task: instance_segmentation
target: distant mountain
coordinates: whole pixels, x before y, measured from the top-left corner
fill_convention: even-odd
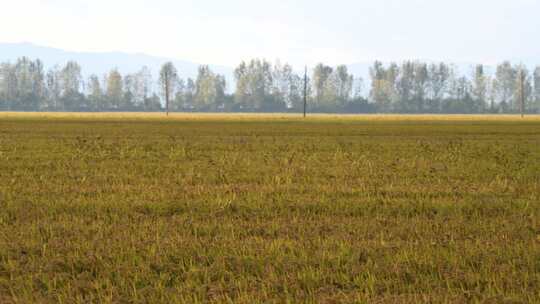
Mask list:
[[[169,58],[158,57],[142,54],[134,54],[118,52],[106,52],[102,53],[82,52],[72,52],[54,48],[39,46],[29,43],[0,43],[0,62],[8,61],[13,62],[19,57],[26,56],[32,59],[41,59],[47,69],[57,64],[62,65],[71,60],[78,62],[82,68],[84,77],[93,74],[102,75],[108,72],[113,68],[117,68],[123,74],[138,72],[145,65],[150,68],[155,79],[156,79],[161,65],[165,62],[172,61],[178,70],[180,76],[184,78],[191,77],[196,77],[199,64],[192,62]],[[233,68],[216,65],[209,65],[214,72],[224,75],[231,82],[233,78]]]

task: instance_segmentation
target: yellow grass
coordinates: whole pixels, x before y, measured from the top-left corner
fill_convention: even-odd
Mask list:
[[[11,118],[43,118],[66,119],[138,119],[148,120],[160,119],[177,120],[279,120],[302,119],[302,114],[288,113],[172,113],[168,116],[164,113],[147,112],[143,113],[137,112],[105,112],[91,113],[87,112],[83,113],[77,112],[0,112],[0,119]],[[399,121],[540,121],[540,115],[527,115],[523,118],[517,114],[491,115],[465,114],[308,114],[308,119],[313,120],[350,120]]]
[[[305,122],[295,114],[175,114],[163,121],[164,114],[7,113],[0,116],[0,304],[37,303],[240,303],[540,303],[540,121],[519,121],[513,116],[314,115]]]

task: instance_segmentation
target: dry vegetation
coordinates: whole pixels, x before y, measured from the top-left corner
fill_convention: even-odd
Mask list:
[[[316,116],[305,121],[286,114],[265,115],[175,114],[164,120],[162,114],[32,114],[0,113],[0,303],[324,303],[540,303],[540,118],[456,116]]]
[[[300,120],[304,121],[300,114],[292,113],[171,113],[167,116],[162,112],[70,112],[0,112],[0,119],[49,119],[108,120],[112,119],[133,120],[179,120],[183,121],[190,120],[211,120],[224,121],[245,120],[249,121],[256,120]],[[488,115],[482,114],[451,114],[351,114],[309,114],[308,121],[318,121],[322,120],[337,121],[446,121],[495,121],[499,122],[504,121],[536,121],[540,122],[540,115],[527,115],[523,118],[515,114]]]

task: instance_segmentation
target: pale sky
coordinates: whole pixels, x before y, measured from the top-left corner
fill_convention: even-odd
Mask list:
[[[262,57],[272,61],[278,58],[296,65],[311,64],[321,61],[330,64],[350,63],[383,60],[421,59],[492,64],[507,59],[540,61],[540,0],[298,0],[292,1],[218,0],[0,0],[0,42],[26,42],[73,51],[119,51],[169,57],[203,63],[233,66],[243,59]]]

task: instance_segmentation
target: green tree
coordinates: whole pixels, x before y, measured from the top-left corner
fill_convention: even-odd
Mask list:
[[[83,110],[85,107],[85,100],[84,96],[81,91],[82,81],[81,67],[78,63],[73,61],[69,61],[60,71],[61,89],[61,95],[60,100],[64,110],[72,111],[75,110]]]
[[[150,97],[152,90],[152,77],[150,69],[146,66],[143,66],[134,76],[134,105],[138,110],[146,109],[146,100]]]
[[[279,108],[278,104],[276,103],[272,94],[273,81],[271,65],[266,60],[254,59],[248,64],[242,62],[235,70],[236,87],[235,98],[235,107],[240,110],[255,111],[271,111]]]
[[[515,99],[517,72],[514,68],[510,63],[511,62],[506,61],[498,65],[495,75],[494,86],[493,88],[495,93],[496,98],[499,104],[500,109],[505,112],[510,111],[516,111],[516,106]]]
[[[82,83],[81,68],[78,63],[73,61],[69,61],[64,67],[61,71],[62,91],[62,95],[65,96],[77,93],[80,93],[81,83]]]
[[[14,66],[8,63],[3,63],[0,67],[0,81],[1,79],[0,88],[0,108],[7,110],[13,110],[15,107],[15,103],[18,93],[17,80]]]
[[[46,108],[49,110],[53,110],[55,111],[63,109],[60,104],[61,90],[61,75],[59,66],[54,66],[47,72],[46,77],[45,85],[46,93]]]
[[[349,74],[347,66],[341,65],[336,67],[335,71],[337,83],[337,90],[336,94],[338,99],[338,103],[341,107],[345,105],[352,95],[354,79],[353,75]]]
[[[534,105],[533,107],[537,113],[540,113],[540,66],[537,66],[534,71],[533,76],[534,94],[533,92]]]
[[[415,102],[414,108],[414,112],[420,113],[424,113],[428,108],[426,101],[427,93],[429,82],[429,77],[430,77],[427,64],[419,62],[416,62],[414,65],[413,98]]]
[[[429,112],[436,113],[441,111],[442,102],[445,97],[448,91],[448,87],[451,74],[451,68],[446,64],[442,62],[438,64],[431,64],[429,67],[428,94],[429,98],[428,105]]]
[[[380,112],[389,112],[400,107],[400,103],[399,96],[397,90],[397,83],[400,76],[400,67],[395,63],[391,63],[388,68],[385,68],[381,62],[375,61],[374,65],[370,69],[371,85],[370,98],[375,104],[377,108]]]
[[[333,68],[329,66],[324,65],[323,63],[319,63],[313,70],[312,81],[314,100],[313,102],[315,107],[320,107],[324,104],[325,100],[324,99],[325,95],[328,95],[327,91],[329,86],[328,82],[333,72]]]
[[[473,78],[472,96],[474,103],[473,112],[479,113],[484,111],[486,104],[488,92],[487,92],[489,80],[484,71],[484,66],[480,64],[475,67]]]
[[[193,78],[188,78],[186,82],[186,84],[184,96],[184,108],[191,109],[189,110],[194,109],[195,105],[195,101],[196,87],[195,80],[191,79]]]
[[[172,62],[167,62],[161,66],[159,81],[162,95],[165,100],[165,106],[168,115],[171,98],[175,95],[175,88],[178,78],[178,74],[176,68]]]
[[[473,109],[474,105],[474,101],[472,95],[472,86],[469,80],[465,76],[457,77],[455,75],[453,71],[450,82],[449,97],[443,101],[443,112],[446,113],[456,114],[471,113]]]
[[[94,75],[91,75],[88,80],[88,100],[89,108],[95,111],[103,110],[105,105],[103,104],[104,100],[104,96],[98,76]]]
[[[288,64],[281,64],[278,60],[273,67],[272,76],[273,82],[272,91],[272,95],[276,103],[283,105],[283,107],[290,108],[292,107],[293,90],[295,89],[294,79],[294,75],[292,66]]]
[[[531,99],[533,99],[533,87],[532,82],[534,81],[531,76],[526,66],[522,64],[515,66],[515,70],[517,71],[516,78],[516,85],[515,83],[516,92],[514,93],[515,99],[515,103],[516,111],[524,110],[525,112],[530,110],[531,103]],[[523,106],[523,110],[521,107]]]
[[[175,95],[173,99],[171,107],[173,111],[182,111],[186,109],[185,98],[186,88],[186,84],[184,80],[179,78],[177,82],[175,93]]]
[[[107,77],[107,87],[106,92],[107,92],[106,96],[108,100],[107,104],[110,105],[111,109],[116,111],[120,110],[123,104],[124,92],[122,76],[117,69],[112,69],[109,73]]]
[[[218,107],[218,87],[220,84],[216,76],[210,69],[208,65],[204,65],[199,67],[198,71],[198,75],[195,84],[196,88],[195,99],[196,108],[199,110],[211,110],[215,111]]]
[[[123,77],[123,84],[124,92],[121,107],[122,110],[127,110],[129,111],[134,109],[135,107],[135,102],[136,82],[136,78],[134,74],[128,74]]]
[[[243,60],[239,65],[234,71],[234,75],[236,83],[236,88],[234,96],[234,102],[237,109],[241,109],[248,108],[248,97],[249,93],[248,90],[249,82],[249,78],[247,69],[247,65]]]
[[[399,98],[399,111],[407,113],[412,113],[416,111],[416,106],[414,98],[414,92],[415,70],[415,63],[411,61],[407,61],[402,64],[400,71],[400,75],[396,83],[396,90],[398,94]]]

